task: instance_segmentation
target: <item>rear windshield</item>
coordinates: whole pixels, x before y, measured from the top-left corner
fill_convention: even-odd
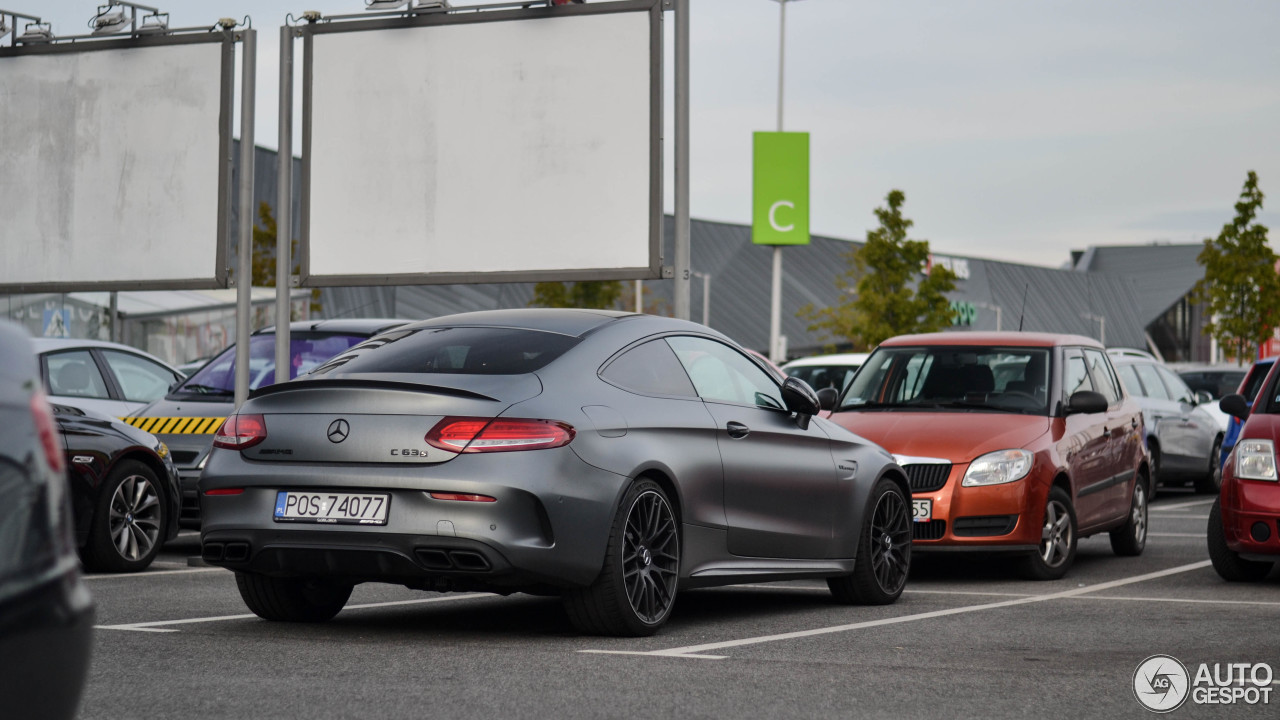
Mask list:
[[[290,337],[291,365],[287,379],[291,379],[314,368],[338,354],[365,340],[365,336],[341,334],[310,334],[293,332]],[[174,392],[198,395],[234,395],[236,354],[233,344],[181,384]],[[249,346],[249,390],[277,383],[275,368],[275,334],[251,335]]]
[[[526,374],[542,368],[577,344],[578,338],[549,332],[497,327],[431,327],[388,332],[352,349],[310,372],[312,377],[340,371],[344,373],[429,373],[499,375]]]
[[[838,406],[841,411],[874,410],[981,410],[1044,415],[1048,413],[1049,356],[1047,348],[1011,348],[935,346],[878,348],[853,377]]]

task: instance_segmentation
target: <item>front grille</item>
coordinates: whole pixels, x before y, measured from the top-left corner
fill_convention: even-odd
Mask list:
[[[1013,531],[1017,521],[1018,515],[1001,515],[999,516],[975,516],[958,518],[954,520],[953,532],[956,536],[977,537],[1006,535]]]
[[[926,522],[912,522],[912,532],[913,540],[937,540],[942,538],[946,531],[946,520],[933,520]]]
[[[908,479],[910,488],[913,493],[935,491],[942,488],[945,484],[952,468],[952,464],[911,464],[904,466]]]

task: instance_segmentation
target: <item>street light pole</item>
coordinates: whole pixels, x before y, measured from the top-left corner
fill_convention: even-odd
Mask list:
[[[782,245],[775,245],[773,253],[771,295],[769,358],[774,362],[779,364],[785,360],[785,351],[782,346],[781,328],[782,262]],[[780,29],[777,106],[777,132],[783,132],[784,94],[785,24],[785,9],[788,1],[793,2],[797,0],[773,0],[780,5]]]

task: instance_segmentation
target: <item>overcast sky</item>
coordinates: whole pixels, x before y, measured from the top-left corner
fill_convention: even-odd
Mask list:
[[[872,211],[894,187],[906,192],[905,214],[916,221],[913,237],[929,240],[935,252],[1057,266],[1088,244],[1196,243],[1226,223],[1248,170],[1257,170],[1263,190],[1273,195],[1262,220],[1280,229],[1280,9],[1277,0],[1206,2],[1199,0],[883,0],[806,0],[787,3],[785,130],[811,132],[812,232],[858,240],[876,223]],[[776,129],[779,5],[773,0],[691,0],[691,207],[694,218],[749,223],[751,206],[751,132]],[[364,0],[146,0],[171,14],[172,27],[212,24],[220,17],[249,17],[260,32],[256,138],[262,146],[276,147],[278,29],[287,14],[314,9],[327,14],[360,13]],[[4,8],[49,19],[57,35],[83,34],[97,4],[94,0],[5,0]],[[668,87],[674,17],[667,13]],[[672,210],[671,158],[667,158],[667,210]]]

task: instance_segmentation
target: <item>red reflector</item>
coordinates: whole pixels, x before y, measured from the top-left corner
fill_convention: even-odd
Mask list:
[[[433,499],[442,500],[458,501],[477,502],[496,502],[496,498],[484,495],[476,494],[430,492],[429,494]]]
[[[55,472],[62,473],[65,469],[65,463],[62,440],[60,435],[50,406],[45,395],[42,391],[36,391],[30,398],[30,408],[45,457],[47,463]]]
[[[227,418],[217,431],[215,435],[213,445],[222,448],[242,450],[262,442],[267,436],[264,417],[260,414],[252,414],[240,415],[236,414]]]
[[[563,422],[539,419],[501,418],[447,417],[440,420],[424,438],[428,445],[454,453],[477,453],[543,449],[563,446],[572,441],[576,433],[573,427]]]
[[[217,489],[211,489],[204,492],[204,495],[209,496],[225,496],[238,495],[244,492],[244,488],[219,488]]]

